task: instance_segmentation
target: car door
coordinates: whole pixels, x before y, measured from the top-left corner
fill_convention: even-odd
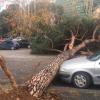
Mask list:
[[[96,84],[100,84],[100,60],[99,58],[96,62],[95,60],[95,82]]]
[[[0,44],[0,49],[6,49],[6,41],[5,41]]]
[[[7,49],[11,49],[13,46],[13,42],[11,41],[7,41],[6,44]]]
[[[11,49],[11,48],[13,45],[11,41],[5,41],[0,45],[0,49],[4,49],[8,50]]]

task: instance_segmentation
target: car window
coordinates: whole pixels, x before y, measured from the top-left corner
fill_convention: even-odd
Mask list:
[[[2,48],[6,46],[7,44],[5,41],[1,43],[0,46]]]
[[[87,57],[88,59],[92,61],[96,61],[100,59],[100,53],[95,53],[97,54],[94,54],[90,56]]]
[[[5,45],[7,43],[5,41],[0,44],[1,45]]]
[[[11,41],[6,41],[7,44],[13,44],[13,42]]]

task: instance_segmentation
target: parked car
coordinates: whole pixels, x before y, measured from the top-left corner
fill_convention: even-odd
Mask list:
[[[14,41],[11,40],[7,40],[3,42],[0,44],[0,49],[5,50],[11,50],[18,49],[20,47],[18,43]]]
[[[73,85],[79,88],[87,88],[92,84],[97,84],[95,85],[99,84],[100,86],[100,53],[96,53],[96,54],[90,56],[86,56],[74,58],[64,62],[63,63],[60,68],[59,72],[60,78],[67,82],[71,83],[75,84]]]
[[[5,41],[4,39],[0,39],[0,44]]]
[[[19,43],[21,48],[30,48],[30,44],[28,40],[26,39],[22,39],[24,40],[21,40],[17,43]]]
[[[12,40],[14,41],[20,41],[26,38],[22,37],[17,37]]]
[[[29,43],[28,39],[22,37],[18,37],[12,40],[15,41],[19,43],[21,49],[22,48],[30,48],[30,41]]]

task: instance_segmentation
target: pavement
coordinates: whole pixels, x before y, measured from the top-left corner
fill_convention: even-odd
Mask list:
[[[32,75],[36,74],[37,73],[42,69],[44,68],[44,65],[46,65],[52,61],[54,57],[54,56],[32,55],[31,56],[31,52],[30,49],[22,49],[18,50],[0,50],[0,55],[4,56],[4,59],[5,57],[7,67],[10,69],[14,76],[18,84],[21,84],[28,80],[28,79],[32,77]],[[77,89],[75,88],[70,84],[65,83],[60,80],[55,80],[50,86],[53,91],[63,98],[63,99],[60,100],[100,100],[99,97],[100,99],[100,85],[98,86],[92,86],[91,88],[87,89]],[[1,69],[0,71],[0,84],[4,86],[5,87],[9,82],[9,81]]]
[[[44,68],[44,64],[45,65],[51,61],[54,57],[55,56],[46,56],[40,55],[42,56],[38,55],[33,55],[31,54],[31,50],[29,49],[22,49],[18,50],[0,50],[0,55],[1,55],[5,58],[7,67],[9,68],[15,77],[17,82],[18,83],[20,84],[26,81],[27,80],[33,75],[37,73],[42,69]],[[9,82],[9,81],[5,75],[4,74],[2,70],[0,70],[0,82],[1,84],[5,84]]]

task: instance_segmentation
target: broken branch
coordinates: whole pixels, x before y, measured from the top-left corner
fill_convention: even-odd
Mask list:
[[[4,72],[6,76],[7,76],[10,81],[11,84],[14,89],[17,89],[17,84],[14,77],[11,72],[6,66],[6,64],[5,60],[3,56],[0,56],[0,66]]]

